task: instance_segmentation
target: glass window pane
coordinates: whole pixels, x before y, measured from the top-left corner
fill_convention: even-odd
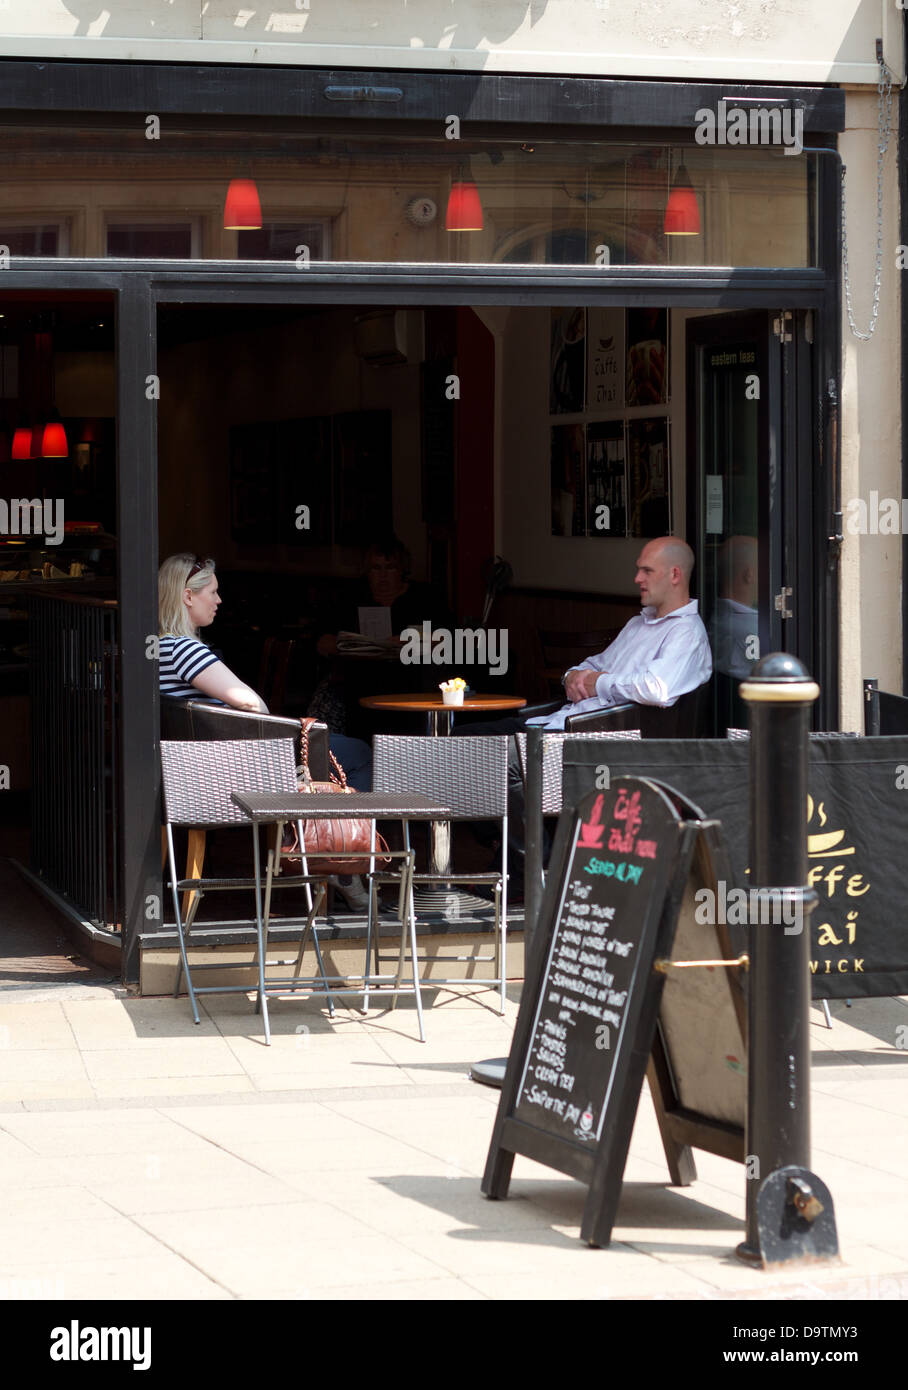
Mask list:
[[[259,260],[293,260],[301,255],[300,247],[306,247],[309,260],[325,260],[325,229],[322,224],[310,223],[297,223],[291,224],[265,223],[261,229],[237,232],[237,254],[240,259]]]
[[[0,244],[8,248],[10,256],[55,256],[61,253],[58,249],[59,243],[59,229],[57,225],[34,225],[8,228],[0,227]]]
[[[509,138],[493,135],[448,142],[439,133],[378,123],[260,122],[243,129],[212,118],[184,119],[157,142],[144,139],[144,128],[85,118],[83,126],[8,122],[0,127],[0,205],[30,249],[12,254],[294,260],[304,244],[311,258],[336,262],[684,266],[810,266],[815,264],[816,155],[788,155],[778,146],[718,147],[668,142]],[[241,215],[224,215],[228,189],[246,196]],[[70,246],[53,241],[53,222],[71,221]]]
[[[192,229],[190,224],[137,224],[110,224],[107,229],[107,255],[140,259],[164,258],[179,259],[189,259],[192,255]]]

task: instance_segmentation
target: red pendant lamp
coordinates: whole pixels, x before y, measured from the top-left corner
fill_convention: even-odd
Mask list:
[[[701,222],[697,197],[684,163],[683,158],[677,170],[665,209],[663,230],[665,235],[680,236],[701,234]]]
[[[54,411],[51,417],[44,426],[41,436],[40,458],[69,458],[69,449],[64,427],[58,413]]]
[[[445,227],[449,231],[476,231],[483,230],[483,213],[478,188],[474,181],[461,175],[453,181],[447,204]]]
[[[51,314],[43,327],[35,335],[35,353],[39,398],[39,422],[33,431],[31,454],[33,458],[64,459],[69,457],[68,443],[63,425],[55,404],[54,360],[52,331],[54,320]]]
[[[31,426],[20,425],[15,429],[11,447],[11,459],[16,460],[26,460],[32,457],[32,446],[33,430]]]
[[[259,195],[254,180],[247,178],[235,178],[230,183],[226,197],[224,211],[224,230],[259,230],[262,226],[262,216]]]

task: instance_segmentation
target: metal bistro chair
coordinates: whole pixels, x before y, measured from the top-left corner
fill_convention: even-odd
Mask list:
[[[543,736],[542,771],[542,816],[554,817],[560,815],[563,804],[563,756],[565,743],[581,738],[587,742],[595,740],[639,740],[641,736],[640,729],[630,730],[621,729],[603,732],[595,730],[585,734],[556,731],[546,731]],[[516,736],[519,766],[525,789],[527,784],[527,734],[519,731]],[[527,859],[527,874],[539,872],[540,880],[544,882],[545,874],[543,865],[544,851],[540,844],[537,860],[528,850]]]
[[[300,737],[300,721],[234,709],[207,698],[186,699],[161,695],[161,738],[169,741],[251,740]],[[329,771],[328,729],[322,724],[315,724],[309,730],[309,757],[310,771],[314,780],[328,781]],[[205,859],[207,838],[205,830],[195,827],[189,830],[185,879],[201,877]],[[183,912],[186,917],[191,910],[194,894],[186,893],[183,898]],[[163,841],[163,859],[166,863],[166,837]]]
[[[161,741],[164,812],[170,882],[181,956],[173,992],[176,997],[185,972],[194,1021],[200,1023],[196,996],[209,993],[248,993],[249,985],[196,986],[192,974],[202,970],[258,967],[257,1011],[261,1008],[266,1042],[270,1043],[265,974],[266,964],[285,965],[291,962],[266,960],[267,938],[265,926],[270,912],[270,895],[262,905],[259,830],[231,800],[232,791],[298,794],[295,741],[290,739],[191,741]],[[199,905],[206,891],[255,888],[257,946],[254,961],[197,963],[190,968],[187,945]],[[173,835],[173,826],[210,827],[252,825],[255,869],[255,878],[178,878]],[[325,877],[307,873],[304,860],[301,874],[277,879],[276,886],[306,886],[310,910],[296,963],[295,988],[312,984],[298,978],[306,937],[325,894]],[[334,1007],[317,935],[313,930],[312,935],[323,988],[331,1015]],[[194,890],[193,902],[184,920],[180,906],[180,891]],[[314,896],[307,889],[313,882],[319,886]]]
[[[600,740],[640,740],[640,730],[613,730],[605,732],[575,733],[556,731],[545,731],[543,738],[542,815],[547,816],[558,816],[562,809],[562,767],[564,744],[573,739],[581,738],[585,741]],[[520,731],[516,736],[520,769],[525,786],[527,777],[526,733]]]
[[[494,894],[494,955],[447,957],[452,961],[494,962],[494,975],[483,983],[500,990],[500,1012],[504,1014],[506,1002],[508,784],[508,736],[467,736],[454,739],[419,736],[376,736],[373,742],[373,791],[388,793],[422,793],[451,808],[454,821],[490,820],[500,822],[502,847],[501,866],[493,871],[460,873],[413,872],[413,885],[491,885]],[[372,879],[367,932],[367,968],[373,940],[373,924],[377,919],[377,890],[384,878],[378,873]],[[473,983],[463,978],[432,977],[432,983],[447,985]],[[410,850],[409,822],[402,823],[405,849]],[[374,942],[376,967],[381,963],[377,931]],[[413,960],[414,976],[418,976],[418,961]],[[411,889],[411,913],[415,914]],[[368,992],[363,1005],[368,1008]]]

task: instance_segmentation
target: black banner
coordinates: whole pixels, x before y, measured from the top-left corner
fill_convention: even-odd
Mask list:
[[[810,920],[813,998],[885,997],[908,994],[908,935],[901,888],[908,792],[908,736],[859,738],[811,734],[808,815],[808,879],[820,898]],[[749,744],[746,740],[570,741],[564,751],[564,799],[566,806],[604,782],[602,768],[607,766],[610,777],[632,774],[660,779],[697,804],[707,817],[721,819],[736,889],[747,889]],[[726,898],[727,924],[740,927],[746,919],[743,892]]]

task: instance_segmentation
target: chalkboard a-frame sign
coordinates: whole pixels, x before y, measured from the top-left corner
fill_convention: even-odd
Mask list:
[[[727,864],[717,827],[671,789],[648,779],[624,776],[607,791],[590,793],[561,815],[481,1190],[492,1199],[507,1196],[514,1156],[519,1153],[576,1178],[589,1187],[580,1236],[592,1246],[610,1243],[637,1105],[647,1069],[672,1182],[689,1183],[695,1175],[690,1149],[692,1144],[740,1161],[744,1159],[744,999],[734,971],[714,969],[707,983],[701,971],[681,971],[673,978],[660,1019],[666,975],[653,967],[658,960],[687,959],[690,948],[727,960],[732,946],[725,927],[693,925],[694,886],[725,876]],[[695,975],[709,1019],[692,1012],[690,978]]]

